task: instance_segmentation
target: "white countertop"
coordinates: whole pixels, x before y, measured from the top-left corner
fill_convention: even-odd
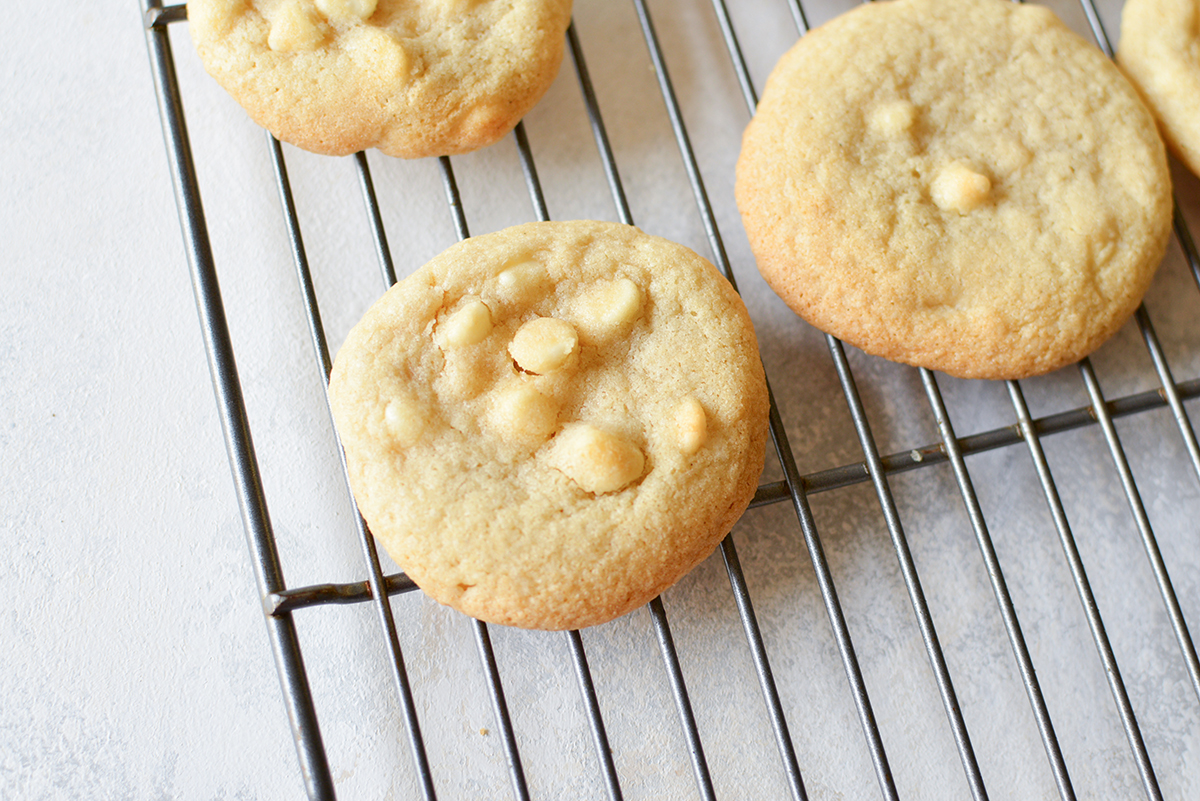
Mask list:
[[[0,798],[299,798],[304,792],[244,536],[200,333],[137,1],[95,0],[77,8],[20,2],[8,10],[0,55],[0,245],[0,443],[4,453],[0,508],[8,557],[0,560],[0,581],[12,600],[0,624]],[[201,71],[182,22],[170,28],[209,226],[268,504],[288,586],[361,580],[366,574],[336,459],[264,136]],[[803,474],[862,460],[823,338],[797,320],[757,278],[732,200],[732,167],[746,111],[707,1],[657,0],[650,6],[724,242],[755,322],[784,423]],[[1141,798],[1141,783],[1027,450],[1018,445],[968,459],[1078,797]],[[1178,800],[1200,797],[1200,711],[1103,438],[1095,426],[1046,438],[1045,447],[1163,793]],[[1054,798],[1054,782],[952,473],[943,465],[895,476],[892,486],[990,797]],[[869,484],[811,496],[816,518],[901,798],[965,798],[968,789],[877,501]],[[787,502],[750,510],[734,534],[810,799],[878,798],[878,787],[799,527]],[[784,776],[720,554],[663,596],[718,798],[784,798]],[[340,798],[419,798],[374,609],[358,604],[301,609],[295,615],[334,781]],[[575,20],[636,223],[709,254],[632,7],[614,0],[577,0]],[[506,798],[512,790],[470,622],[413,592],[392,601],[439,798]],[[625,798],[696,798],[696,784],[649,615],[644,610],[582,634]],[[531,796],[535,798],[606,798],[564,635],[490,628]],[[382,287],[352,160],[320,158],[285,148],[326,331],[333,348]],[[1170,415],[1159,409],[1117,423],[1186,619],[1200,621],[1200,486]],[[552,91],[525,122],[552,217],[616,219],[569,56]],[[403,162],[369,156],[398,273],[406,274],[456,239],[436,161]],[[938,441],[917,373],[849,351],[879,448],[887,454]],[[473,234],[534,218],[512,138],[453,162]],[[1146,304],[1178,381],[1200,377],[1200,293],[1174,244]],[[731,3],[757,87],[796,33],[782,1]],[[1132,322],[1092,359],[1108,397],[1154,389],[1157,380]],[[959,435],[1013,424],[1003,384],[941,380]],[[1022,384],[1036,416],[1087,405],[1080,374],[1073,368]],[[1192,226],[1200,225],[1196,179],[1178,172],[1177,188]],[[851,4],[820,3],[808,10],[814,25]],[[1066,2],[1055,6],[1082,33],[1084,15]],[[1116,14],[1104,16],[1115,41]]]

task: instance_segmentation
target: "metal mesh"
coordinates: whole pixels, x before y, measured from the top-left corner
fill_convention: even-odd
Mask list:
[[[1002,777],[986,777],[955,687],[973,678],[950,667],[894,484],[915,471],[949,470],[960,500],[944,498],[944,516],[962,515],[978,550],[1006,643],[995,649],[996,659],[1011,660],[1032,712],[1031,722],[1059,797],[1075,798],[1074,775],[1059,736],[968,460],[975,455],[1026,450],[1043,497],[1022,497],[1023,504],[1044,503],[1075,598],[1059,597],[1055,603],[1080,605],[1096,651],[1078,658],[1099,658],[1111,697],[1088,700],[1095,709],[1115,709],[1129,749],[1132,780],[1150,798],[1163,797],[1156,771],[1050,462],[1045,441],[1060,433],[1099,429],[1176,643],[1193,705],[1200,694],[1200,668],[1183,609],[1115,421],[1167,410],[1183,448],[1173,469],[1200,476],[1200,451],[1184,403],[1200,394],[1200,377],[1177,382],[1145,306],[1134,320],[1151,366],[1154,388],[1107,399],[1090,359],[1076,366],[1086,404],[1035,417],[1021,382],[1005,384],[1012,417],[1007,424],[959,437],[938,374],[906,367],[902,385],[927,406],[934,437],[884,453],[872,428],[870,395],[894,390],[861,377],[861,360],[832,336],[824,340],[838,389],[823,399],[827,406],[845,405],[851,419],[851,462],[804,474],[781,405],[772,397],[770,422],[775,459],[748,515],[766,507],[789,507],[787,534],[804,551],[816,583],[812,599],[824,617],[877,790],[885,799],[902,796],[892,768],[895,755],[922,749],[921,736],[887,739],[876,718],[877,700],[902,694],[902,687],[868,679],[856,650],[872,632],[855,632],[838,592],[838,567],[827,553],[828,526],[818,527],[814,496],[868,488],[876,506],[897,564],[899,588],[906,598],[967,789],[975,799],[1004,794]],[[365,580],[291,587],[285,583],[255,453],[209,238],[167,28],[187,17],[182,6],[144,8],[147,37],[195,294],[250,551],[307,791],[312,798],[333,798],[336,787],[297,633],[307,609],[335,604],[370,604],[375,613],[408,746],[407,767],[422,798],[435,798],[439,787],[413,686],[390,597],[416,589],[403,574],[387,574],[361,517],[351,527],[362,547]],[[791,729],[811,726],[804,710],[788,706],[771,666],[771,637],[756,615],[750,584],[731,533],[719,548],[745,642],[712,642],[713,651],[747,647],[764,710],[764,729],[744,733],[776,751],[782,785],[793,798],[832,797],[838,788],[806,789],[803,754]],[[632,2],[712,261],[736,285],[735,274],[646,1]],[[660,755],[663,771],[688,762],[699,798],[717,798],[712,759],[689,694],[686,665],[661,598],[647,609],[686,752]],[[592,751],[587,769],[597,797],[623,798],[623,775],[609,739],[605,707],[580,632],[562,633]],[[331,359],[282,145],[266,137],[319,377],[327,381]],[[532,796],[489,625],[470,621],[513,796]],[[636,224],[575,25],[567,39],[582,102],[618,220]],[[367,154],[352,159],[382,276],[380,290],[396,281],[397,272]],[[714,0],[711,12],[727,52],[704,55],[726,58],[751,114],[757,97],[734,21],[722,0]],[[513,135],[535,219],[550,219],[532,149],[523,124]],[[437,160],[454,229],[459,239],[471,235],[452,159]],[[1184,214],[1176,210],[1176,243],[1197,282],[1200,266]],[[1101,48],[1112,54],[1099,14],[1089,0],[1081,8]],[[773,390],[795,390],[794,380],[767,371]],[[800,34],[808,29],[805,11],[797,2],[789,8]]]

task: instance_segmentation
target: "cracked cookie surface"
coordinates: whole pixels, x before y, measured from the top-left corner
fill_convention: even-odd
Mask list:
[[[737,200],[760,271],[782,300],[811,324],[875,355],[968,378],[1016,378],[1047,372],[1082,358],[1101,344],[1135,311],[1166,249],[1171,219],[1170,181],[1163,147],[1146,108],[1114,65],[1044,8],[998,0],[887,0],[858,7],[807,34],[777,63],[744,138],[737,170]]]
[[[767,393],[754,331],[741,299],[711,264],[686,248],[621,224],[579,221],[528,224],[469,239],[451,248],[387,292],[352,330],[335,361],[329,391],[357,502],[374,535],[411,578],[432,598],[485,621],[530,628],[567,629],[602,623],[650,601],[710,554],[748,506],[762,470],[767,429]]]
[[[561,62],[572,0],[188,0],[190,34],[206,69],[257,122],[281,140],[320,154],[343,155],[374,147],[390,155],[409,158],[460,154],[488,145],[506,135],[549,89]]]

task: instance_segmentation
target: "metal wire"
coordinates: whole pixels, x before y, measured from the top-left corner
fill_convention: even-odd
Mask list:
[[[874,439],[842,343],[828,334],[826,338],[846,398],[875,489],[917,619],[938,687],[973,797],[984,800],[987,796],[979,768],[934,625],[900,519],[885,476]]]
[[[1093,368],[1089,359],[1084,359],[1078,366],[1106,440],[1150,562],[1174,632],[1183,655],[1193,690],[1200,699],[1200,663],[1177,597],[1131,470]]]
[[[600,153],[601,161],[617,212],[618,219],[624,224],[633,224],[632,215],[624,191],[623,185],[616,171],[616,161],[599,110],[599,106],[573,19],[567,30],[568,45],[580,85],[594,140]]]
[[[1181,246],[1194,280],[1200,289],[1200,259],[1193,238],[1180,209],[1176,202],[1173,212],[1173,227],[1177,240]]]
[[[833,358],[843,393],[849,406],[859,440],[866,458],[866,465],[877,494],[918,622],[942,700],[973,797],[978,801],[988,797],[935,628],[892,496],[870,427],[860,400],[855,382],[841,342],[827,334],[826,341]],[[809,30],[809,25],[799,0],[791,4],[798,32],[803,37]]]
[[[696,781],[701,797],[707,801],[715,801],[715,793],[679,660],[661,598],[655,598],[650,602],[649,607],[660,648],[668,673],[668,677],[679,715],[682,721]]]
[[[743,626],[752,654],[791,793],[795,799],[807,799],[801,774],[765,649],[731,533],[723,541],[721,547]],[[674,134],[717,267],[736,290],[736,278],[731,267],[687,132],[662,51],[647,7],[643,0],[634,0],[635,7]]]
[[[789,732],[786,718],[768,658],[764,641],[753,608],[748,586],[738,558],[732,535],[728,535],[721,543],[721,551],[727,570],[762,691],[764,695],[774,736],[784,764],[785,775],[793,797],[802,801],[807,798],[798,762]]]
[[[649,607],[690,754],[697,785],[702,797],[706,799],[715,798],[711,777],[704,755],[699,733],[661,599],[654,598]],[[633,221],[596,97],[591,82],[581,45],[572,22],[568,29],[568,39],[591,128],[621,222],[632,225]]]
[[[471,620],[480,657],[486,674],[488,688],[495,716],[500,729],[511,781],[515,797],[520,801],[526,801],[530,798],[511,720],[487,624],[477,620]]]
[[[369,600],[371,596],[366,581],[341,584],[325,584],[281,590],[271,594],[271,610],[288,611],[302,607],[330,603],[351,603]],[[870,481],[870,475],[865,462],[858,462],[795,477],[808,496],[841,489]],[[880,457],[884,473],[889,476],[946,463],[951,459],[942,441],[923,445]],[[1032,424],[1035,433],[1042,438],[1098,424],[1096,414],[1091,404],[1033,419]],[[964,456],[980,454],[1022,443],[1024,438],[1018,423],[959,438],[956,445]],[[1115,420],[1170,406],[1165,388],[1115,398],[1107,402],[1108,413]],[[788,480],[760,484],[751,508],[792,501]],[[1173,384],[1175,397],[1179,402],[1200,397],[1200,378]],[[411,591],[417,588],[403,573],[385,576],[386,592],[392,595]]]
[[[375,605],[382,630],[393,680],[397,690],[420,786],[427,801],[433,801],[436,795],[411,688],[376,544],[362,517],[356,514],[354,524],[368,569],[367,587]],[[332,364],[286,167],[282,146],[278,140],[267,133],[267,138],[307,319],[315,357],[320,369],[326,407],[331,422],[333,418],[328,392],[328,385]],[[339,444],[336,449],[339,455],[344,487],[349,499],[353,502],[345,456]],[[372,186],[364,160],[359,162],[364,189],[373,190]],[[369,199],[368,210],[377,210],[377,205]],[[385,276],[390,263],[389,259],[385,264]],[[377,213],[371,216],[376,220],[380,219]]]
[[[897,799],[898,794],[873,709],[833,579],[808,501],[809,483],[801,478],[768,380],[768,392],[770,396],[770,433],[785,480],[777,486],[783,496],[791,500],[815,572],[823,603],[829,618],[838,650],[851,690],[859,720],[865,735],[878,782],[885,799]],[[752,116],[757,106],[757,97],[724,1],[714,0],[713,4],[749,112]],[[724,258],[723,248],[716,248],[718,258]],[[803,23],[802,14],[796,18]]]
[[[382,218],[382,214],[370,172],[366,152],[359,152],[354,156],[360,187],[369,221],[377,257],[381,271],[384,287],[390,287],[398,281]]]
[[[286,588],[267,508],[211,248],[166,25],[186,17],[181,5],[165,10],[157,0],[146,0],[143,19],[163,131],[205,348],[228,456],[261,599]],[[293,617],[287,612],[264,615],[306,791],[312,799],[334,798],[333,784]]]
[[[497,723],[500,729],[510,776],[514,792],[519,801],[527,801],[529,794],[513,728],[490,637],[487,624],[474,619],[472,623]],[[438,159],[447,200],[459,239],[465,241],[470,235],[450,157],[443,156]]]
[[[567,636],[572,659],[592,734],[593,741],[607,792],[611,801],[620,801],[623,797],[618,776],[613,759],[581,636],[578,631],[568,631]],[[536,217],[540,221],[549,221],[550,217],[523,121],[515,127],[514,134],[523,171]]]
[[[973,795],[982,799],[986,794],[920,585],[887,484],[885,470],[874,448],[874,444],[841,343],[831,336],[826,337],[866,457],[865,466],[878,495],[921,628]],[[928,393],[938,415],[947,456],[956,459],[955,468],[993,583],[1048,752],[1060,793],[1066,798],[1074,795],[1036,678],[982,518],[950,432],[949,421],[928,371],[922,371]],[[1112,426],[1105,410],[1101,417],[1148,552],[1195,687],[1195,652],[1172,588]],[[1098,611],[1090,619],[1110,674],[1125,725],[1147,787],[1153,797],[1157,789],[1144,747],[1109,648]],[[1189,449],[1195,439],[1144,307],[1137,312],[1140,326]],[[722,2],[715,2],[723,33],[752,114],[757,103],[752,84],[745,72],[745,64]],[[1099,44],[1111,56],[1112,50],[1091,0],[1085,0],[1084,5]],[[1053,507],[1058,502],[1043,458],[1037,465]],[[806,34],[808,27],[800,2],[791,4],[800,35]],[[1072,564],[1082,596],[1091,597],[1081,563]],[[1022,420],[1025,434],[1038,461],[1036,440],[1031,421]],[[1065,544],[1071,539],[1063,514],[1055,516]],[[1093,409],[1097,406],[1098,388],[1092,375],[1088,387],[1093,396]],[[1015,405],[1020,391],[1012,384]]]
[[[579,631],[568,631],[567,635],[569,640],[572,661],[581,690],[603,779],[609,798],[613,801],[620,801],[623,797],[620,784],[595,690],[582,641]]]
[[[930,443],[881,457],[884,472],[888,476],[947,462],[948,455],[942,443]],[[865,462],[857,462],[805,475],[804,480],[808,493],[813,494],[844,488],[869,481],[870,475]],[[1041,437],[1066,432],[1093,425],[1097,422],[1093,408],[1089,405],[1031,420],[1034,430]],[[1022,442],[1023,438],[1019,425],[1015,424],[967,436],[958,441],[964,455],[971,455],[1007,447]],[[1166,389],[1159,389],[1122,397],[1109,402],[1109,412],[1116,419],[1168,406]],[[784,481],[761,484],[751,505],[760,506],[787,500],[788,491]],[[1200,380],[1194,379],[1173,385],[1177,400],[1185,400],[1200,397]]]
[[[1066,801],[1076,798],[1073,787],[1037,676],[997,554],[965,462],[965,458],[940,392],[935,374],[922,367],[920,373],[927,397],[934,415],[987,570],[988,574],[1022,678],[1049,759],[1060,796]]]
[[[1113,695],[1144,786],[1150,799],[1161,799],[1161,793],[1113,651],[1060,497],[1018,381],[1010,381],[1006,383],[1014,410],[1048,502],[1057,532],[1083,607]]]
[[[1200,700],[1200,661],[1177,598],[1174,588],[1151,527],[1114,425],[1108,413],[1099,384],[1089,360],[1085,359],[1078,366],[1105,436],[1165,605],[1195,693]],[[1200,476],[1200,452],[1190,420],[1179,399],[1171,372],[1144,304],[1140,304],[1135,316],[1136,320],[1194,467]],[[1112,59],[1114,52],[1093,0],[1081,0],[1098,46]],[[1187,253],[1189,262],[1194,263],[1196,256],[1190,233],[1178,212],[1178,203],[1173,201],[1175,226],[1181,246]]]
[[[1184,441],[1193,468],[1200,479],[1200,448],[1197,444],[1197,439],[1189,417],[1183,406],[1180,388],[1173,376],[1151,322],[1143,304],[1135,314],[1135,319],[1151,357],[1162,388],[1162,392]]]

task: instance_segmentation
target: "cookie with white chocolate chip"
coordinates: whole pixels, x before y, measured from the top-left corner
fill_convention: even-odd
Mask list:
[[[190,34],[207,71],[244,107],[253,120],[280,139],[318,154],[343,155],[374,147],[390,155],[408,158],[461,154],[491,144],[508,133],[548,89],[561,63],[572,0],[188,0]]]
[[[1046,8],[997,0],[886,0],[857,7],[803,36],[775,67],[744,138],[737,169],[737,200],[760,271],[781,298],[811,324],[875,355],[964,377],[1015,378],[1044,373],[1078,360],[1099,346],[1135,311],[1165,251],[1171,220],[1170,182],[1164,150],[1149,113],[1130,84],[1100,51],[1069,30]]]
[[[740,297],[710,263],[683,246],[613,222],[529,223],[460,242],[390,289],[353,328],[335,359],[329,394],[359,508],[377,540],[417,584],[434,599],[482,620],[527,628],[573,629],[605,622],[650,601],[710,554],[748,506],[763,467],[769,403],[754,330]]]

